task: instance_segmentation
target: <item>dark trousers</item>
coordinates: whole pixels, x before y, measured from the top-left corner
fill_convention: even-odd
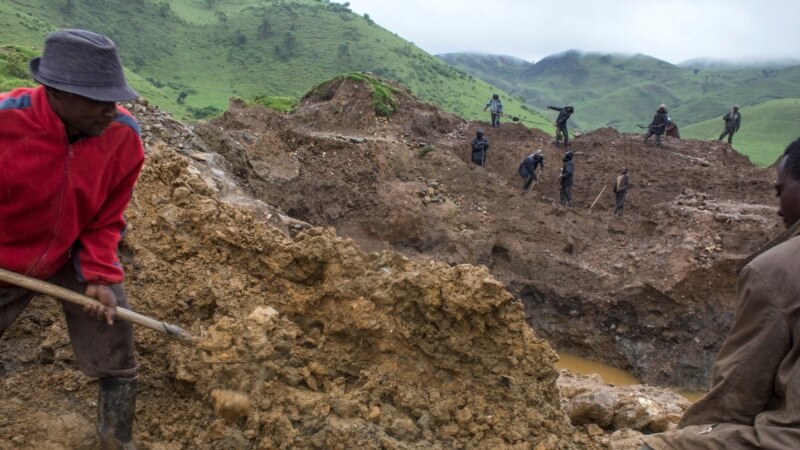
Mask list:
[[[486,158],[486,151],[484,150],[482,151],[476,151],[478,152],[473,151],[471,155],[471,162],[480,166],[485,166]]]
[[[569,146],[569,136],[566,123],[561,125],[556,125],[556,144],[559,145],[563,137],[565,147]]]
[[[500,125],[500,114],[498,113],[491,113],[491,126],[494,127],[499,127]]]
[[[560,195],[561,205],[566,205],[570,207],[573,207],[572,200],[571,185],[561,185]]]
[[[138,364],[136,359],[133,341],[133,326],[128,322],[116,319],[113,325],[108,325],[105,321],[92,318],[78,305],[59,300],[64,313],[73,350],[78,367],[82,372],[91,377],[136,378],[138,371]],[[0,337],[24,310],[37,293],[23,288],[15,287],[0,287]],[[73,263],[69,262],[66,266],[46,281],[66,289],[81,293],[85,292],[86,284],[78,282]],[[129,308],[122,284],[110,285],[116,295],[118,306]]]
[[[614,215],[622,216],[624,202],[627,190],[624,190],[616,192]]]
[[[657,146],[661,146],[661,134],[658,133],[651,130],[648,130],[644,137],[644,142],[646,143],[651,136],[655,135],[655,141]]]
[[[523,186],[523,190],[529,190],[534,182],[538,179],[534,173],[524,182]]]
[[[726,128],[722,134],[720,135],[718,140],[722,140],[727,134],[728,138],[727,141],[729,145],[730,144],[732,143],[732,139],[733,135],[736,132],[732,129],[730,129]]]

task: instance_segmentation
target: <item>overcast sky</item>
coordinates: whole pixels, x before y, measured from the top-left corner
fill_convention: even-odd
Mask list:
[[[380,25],[432,54],[465,51],[510,55],[534,62],[551,54],[573,49],[591,52],[624,53],[643,53],[675,64],[697,57],[736,60],[787,58],[800,59],[800,0],[667,0],[657,1],[635,0],[591,0],[551,1],[530,0],[350,0],[350,9],[359,14],[367,14]]]

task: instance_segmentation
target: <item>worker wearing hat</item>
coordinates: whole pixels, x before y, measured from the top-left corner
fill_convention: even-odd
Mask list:
[[[100,379],[97,411],[100,448],[133,450],[132,435],[138,366],[134,350],[132,326],[126,322],[113,320],[117,307],[129,307],[122,285],[124,274],[116,252],[127,225],[123,215],[144,162],[144,152],[138,126],[131,114],[116,102],[138,98],[137,93],[127,85],[114,41],[105,36],[84,30],[67,29],[54,32],[46,38],[42,55],[30,61],[31,76],[41,85],[35,88],[22,88],[0,94],[0,199],[0,267],[97,298],[98,306],[85,308],[61,301],[78,369],[87,375]],[[10,326],[35,296],[33,292],[23,288],[0,285],[0,336]]]

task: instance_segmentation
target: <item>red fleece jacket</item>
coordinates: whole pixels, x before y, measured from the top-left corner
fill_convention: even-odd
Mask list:
[[[98,284],[122,283],[124,275],[117,256],[117,248],[125,229],[124,212],[144,161],[144,153],[137,123],[127,110],[118,106],[118,116],[100,137],[83,137],[70,144],[63,123],[50,107],[44,87],[19,89],[0,95],[0,267],[40,279],[50,277],[73,257],[81,281]]]

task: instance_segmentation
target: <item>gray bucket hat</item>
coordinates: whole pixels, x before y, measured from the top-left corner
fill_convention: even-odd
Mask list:
[[[126,82],[122,66],[114,42],[106,36],[85,30],[73,29],[62,29],[51,34],[46,38],[42,56],[34,58],[29,62],[29,68],[33,78],[43,85],[99,101],[112,102],[135,99],[139,96]]]

